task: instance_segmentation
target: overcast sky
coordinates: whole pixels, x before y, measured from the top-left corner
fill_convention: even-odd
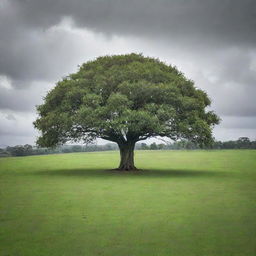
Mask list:
[[[215,139],[222,140],[236,139],[242,135],[256,140],[256,0],[177,0],[64,0],[0,0],[0,145],[34,144],[37,134],[32,124],[36,117],[35,106],[42,103],[46,92],[55,86],[56,81],[73,72],[78,71],[78,65],[102,55],[128,53],[142,53],[146,56],[157,57],[169,64],[174,65],[188,77],[194,81],[196,86],[206,91],[212,100],[212,108],[221,117],[222,121],[220,125],[214,129]]]

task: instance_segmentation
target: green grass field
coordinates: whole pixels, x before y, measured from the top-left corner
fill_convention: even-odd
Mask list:
[[[88,256],[193,256],[256,256],[256,150],[231,150],[229,151],[136,151],[136,166],[144,170],[136,173],[121,173],[107,170],[118,166],[119,156],[118,152],[84,153],[8,158],[0,158],[0,204],[1,208],[0,219],[0,256],[50,256],[54,255],[69,256],[83,255]]]

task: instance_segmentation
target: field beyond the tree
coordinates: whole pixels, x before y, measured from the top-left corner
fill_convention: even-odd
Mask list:
[[[256,256],[256,150],[225,150],[221,151],[135,151],[135,165],[143,171],[133,172],[108,171],[118,166],[119,155],[117,151],[21,157],[0,158],[0,256],[7,256],[128,256]]]

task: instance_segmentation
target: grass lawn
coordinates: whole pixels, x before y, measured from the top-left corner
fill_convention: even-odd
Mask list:
[[[230,150],[228,151],[136,151],[136,166],[144,170],[137,173],[121,173],[105,170],[117,167],[119,159],[119,152],[84,153],[8,158],[0,158],[0,256],[7,256],[77,256],[185,256],[256,256],[256,150]]]

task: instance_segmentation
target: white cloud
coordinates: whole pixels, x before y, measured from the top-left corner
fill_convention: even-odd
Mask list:
[[[38,133],[33,129],[33,125],[32,124],[35,119],[35,114],[33,113],[16,112],[10,111],[1,111],[0,114],[0,121],[1,125],[0,130],[0,144],[3,145],[12,145],[28,143],[34,144],[35,138],[36,137]]]
[[[9,90],[10,89],[12,88],[11,81],[8,77],[4,75],[0,75],[0,88]]]

